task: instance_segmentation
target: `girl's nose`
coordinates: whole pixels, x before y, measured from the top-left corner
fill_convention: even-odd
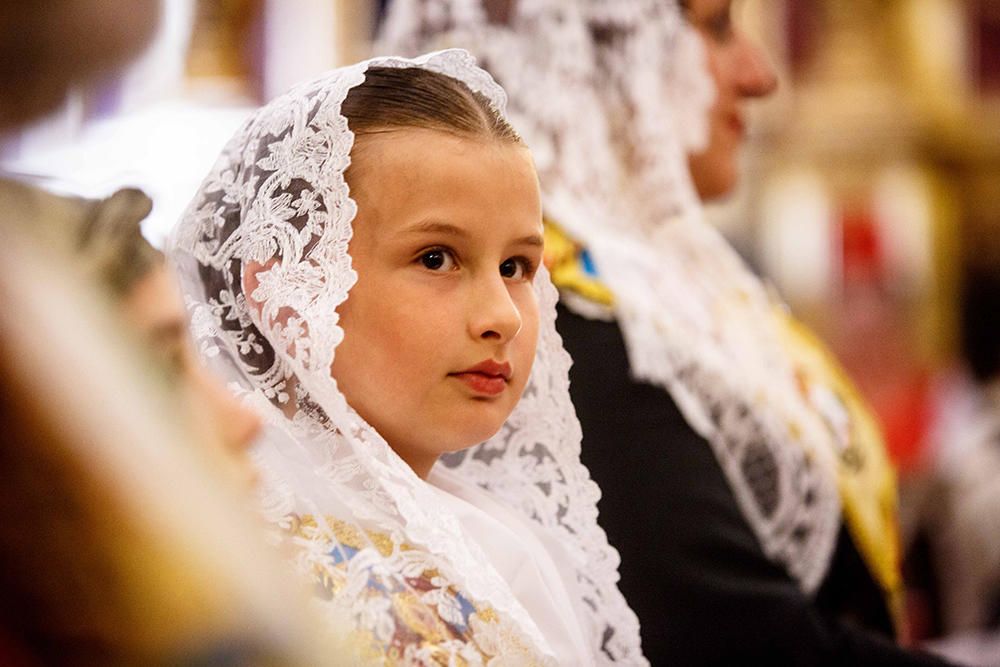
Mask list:
[[[497,274],[472,295],[470,309],[469,332],[472,337],[479,339],[495,340],[497,342],[507,342],[515,338],[522,328],[522,319],[519,309],[512,299],[506,281]]]

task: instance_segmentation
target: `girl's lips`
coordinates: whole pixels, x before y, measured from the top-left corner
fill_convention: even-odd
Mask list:
[[[512,374],[511,365],[507,362],[498,362],[491,360],[486,360],[462,371],[449,374],[460,380],[468,387],[477,393],[489,396],[497,396],[505,390]]]
[[[477,393],[490,396],[495,396],[500,394],[507,388],[508,380],[502,376],[484,374],[477,372],[463,372],[452,374],[452,376],[461,381],[468,387]]]

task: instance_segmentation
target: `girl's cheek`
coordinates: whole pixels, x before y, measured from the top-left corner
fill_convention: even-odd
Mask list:
[[[514,295],[514,299],[521,313],[522,321],[526,323],[530,321],[534,323],[534,328],[537,328],[539,313],[538,298],[533,286],[529,283],[523,283]]]

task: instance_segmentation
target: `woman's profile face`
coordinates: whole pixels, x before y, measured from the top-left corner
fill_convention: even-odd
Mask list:
[[[733,0],[688,0],[684,4],[689,22],[696,28],[705,45],[709,71],[716,88],[716,99],[709,113],[709,141],[703,151],[689,155],[689,165],[695,186],[702,200],[708,200],[728,194],[737,184],[739,151],[746,135],[746,119],[744,113],[744,102],[749,99],[766,96],[776,89],[777,82],[774,71],[761,50],[740,31],[733,21]]]
[[[365,136],[354,149],[348,178],[358,209],[349,250],[359,279],[338,311],[345,336],[337,350],[331,372],[348,401],[419,475],[424,477],[441,454],[481,443],[498,431],[521,397],[534,359],[538,329],[538,306],[532,282],[542,258],[542,215],[536,172],[526,147],[490,139],[464,138],[433,130],[410,129]]]
[[[126,316],[173,379],[176,392],[184,402],[186,411],[206,438],[222,448],[220,452],[239,478],[249,485],[255,477],[247,452],[261,429],[260,419],[248,408],[244,406],[214,377],[199,362],[188,332],[187,317],[171,272],[165,264],[160,264],[136,282],[125,297],[124,310]]]

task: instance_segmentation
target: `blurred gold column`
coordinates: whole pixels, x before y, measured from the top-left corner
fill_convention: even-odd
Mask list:
[[[918,130],[919,118],[905,102],[897,35],[891,20],[904,0],[823,0],[825,21],[815,59],[807,69],[797,91],[793,123],[785,139],[784,151],[807,153],[812,159],[823,158],[830,173],[842,194],[849,194],[856,188],[864,189],[870,170],[892,158],[909,153]]]
[[[375,27],[375,2],[371,0],[335,0],[337,20],[338,50],[338,58],[341,65],[356,62],[374,55],[384,55],[371,53],[371,40]]]
[[[239,98],[258,98],[261,86],[259,60],[263,58],[261,32],[263,0],[197,0],[195,4],[195,16],[186,65],[186,73],[190,87],[201,93],[209,91],[213,96]]]

